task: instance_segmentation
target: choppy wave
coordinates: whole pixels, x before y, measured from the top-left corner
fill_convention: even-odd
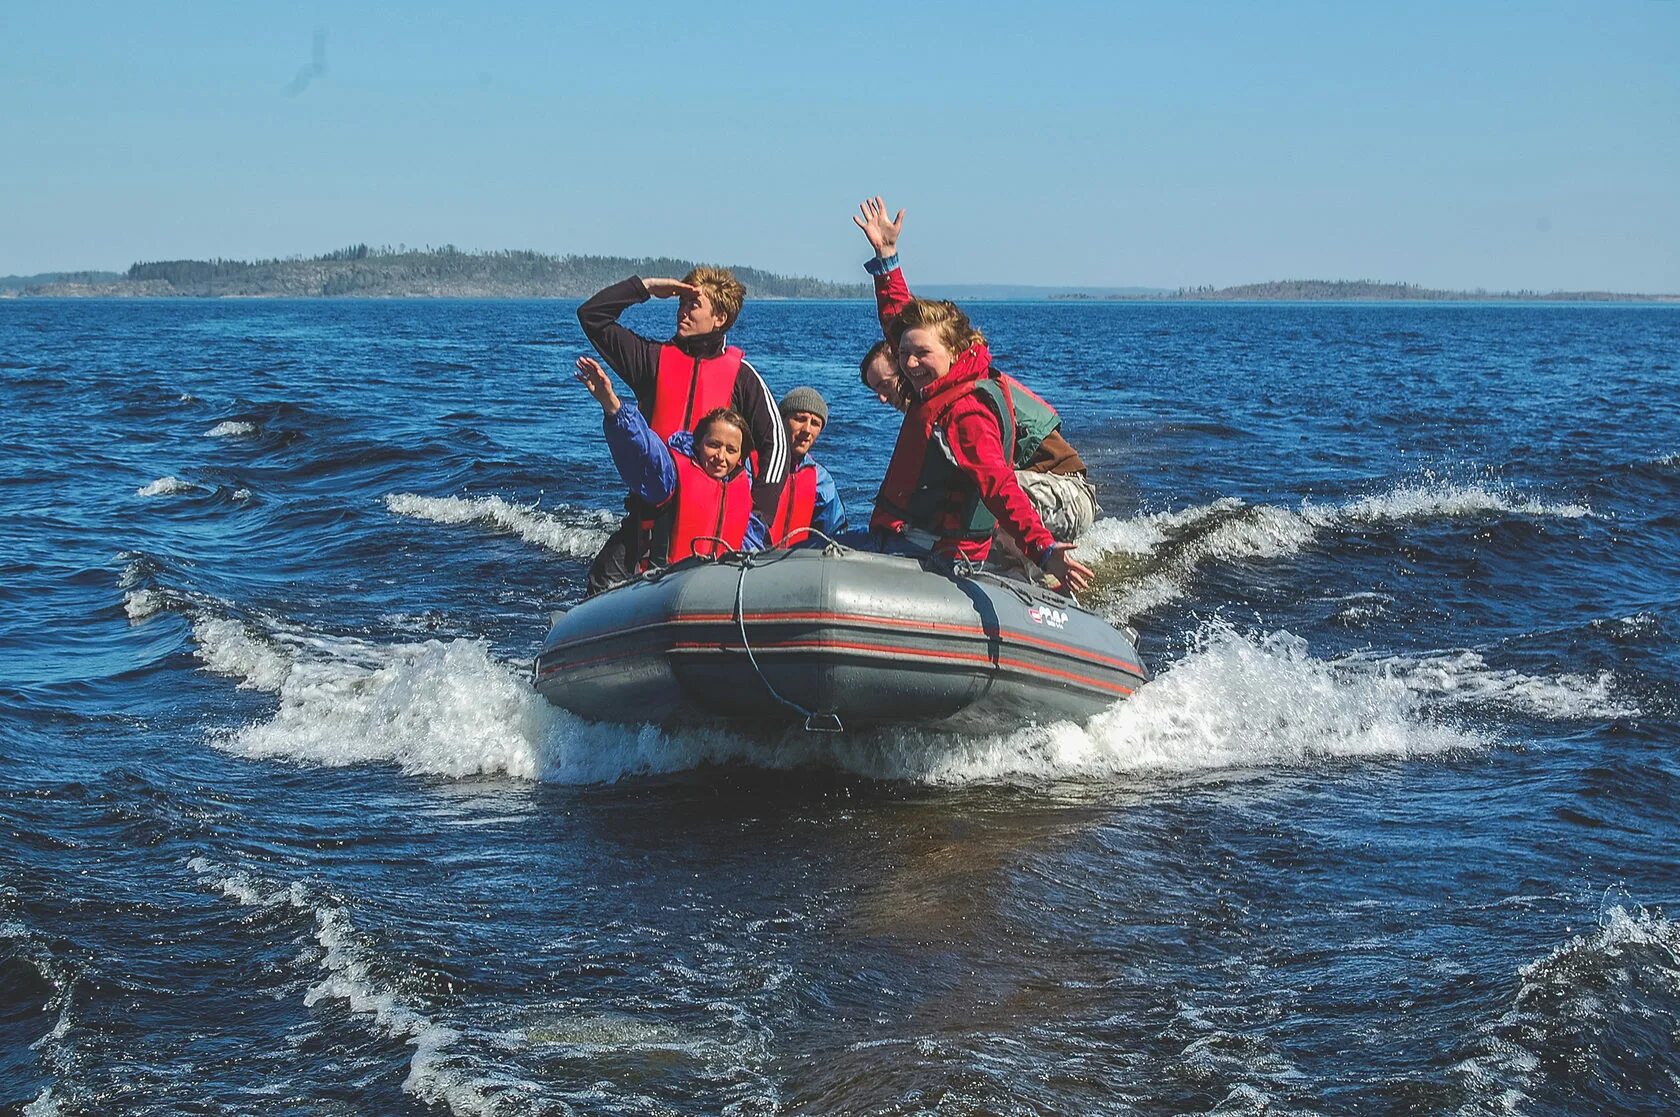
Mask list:
[[[462,1116],[495,1113],[499,1105],[533,1089],[535,1085],[471,1073],[465,1059],[449,1050],[463,1038],[461,1030],[438,1023],[378,975],[378,963],[343,905],[315,896],[302,883],[276,884],[198,856],[187,863],[205,886],[246,907],[288,908],[312,919],[315,949],[307,955],[314,958],[322,976],[304,994],[306,1007],[337,1003],[379,1033],[415,1048],[402,1089],[430,1104],[439,1104]]]
[[[127,560],[118,580],[118,587],[124,590],[124,609],[130,620],[141,620],[167,608],[169,604],[163,591],[152,588],[148,584],[160,569],[160,564],[153,558],[140,552],[122,552],[116,558]]]
[[[138,621],[169,608],[169,602],[162,591],[151,589],[133,589],[124,594],[124,608],[128,619]]]
[[[1614,675],[1606,670],[1593,675],[1569,673],[1543,677],[1490,667],[1481,653],[1465,650],[1412,658],[1402,657],[1370,658],[1356,656],[1344,661],[1351,667],[1365,666],[1402,682],[1406,687],[1439,702],[1455,705],[1493,704],[1546,719],[1561,720],[1629,718],[1641,716],[1641,709],[1621,695]]]
[[[61,1044],[72,1027],[71,1002],[75,981],[70,972],[53,954],[52,947],[23,923],[9,917],[16,892],[0,883],[0,968],[7,969],[9,979],[17,981],[16,967],[21,966],[37,975],[21,983],[31,992],[26,993],[9,986],[1,997],[15,1024],[25,1003],[45,1014],[57,1014],[52,1027],[29,1045],[39,1056],[43,1071],[50,1081],[21,1112],[34,1117],[53,1117],[60,1112],[56,1086],[51,1077],[62,1073],[65,1067],[65,1054]]]
[[[239,686],[268,691],[277,691],[287,682],[296,664],[295,654],[270,636],[255,634],[241,621],[227,617],[201,616],[193,622],[193,636],[199,656],[209,670],[239,679]]]
[[[1337,757],[1406,757],[1485,745],[1484,736],[1434,719],[1422,696],[1399,681],[1376,674],[1345,671],[1340,665],[1312,657],[1305,642],[1285,631],[1253,637],[1215,623],[1200,633],[1197,648],[1131,697],[1080,727],[1068,724],[1028,729],[1003,737],[957,741],[910,737],[877,774],[956,783],[1015,777],[1100,777],[1147,771],[1186,772],[1292,764]]]
[[[1318,505],[1306,500],[1296,508],[1252,504],[1230,497],[1182,510],[1099,520],[1081,540],[1078,555],[1087,561],[1111,560],[1122,568],[1121,587],[1107,604],[1115,619],[1123,621],[1187,595],[1199,568],[1211,562],[1267,561],[1300,553],[1325,531],[1400,521],[1509,514],[1528,517],[1575,519],[1595,515],[1590,507],[1581,503],[1539,501],[1482,484],[1462,484],[1428,480],[1336,505]]]
[[[248,421],[232,420],[227,420],[218,423],[205,432],[205,437],[216,438],[242,437],[256,433],[259,429],[256,424]]]
[[[1671,1023],[1680,1007],[1680,927],[1662,915],[1630,902],[1607,907],[1593,931],[1576,936],[1544,957],[1520,967],[1518,984],[1510,1008],[1480,1032],[1473,1053],[1453,1068],[1471,1096],[1460,1112],[1471,1117],[1522,1112],[1531,1095],[1556,1084],[1545,1082],[1546,1067],[1567,1059],[1571,1072],[1566,1095],[1579,1112],[1603,1112],[1597,1101],[1616,1090],[1614,1069],[1620,1060],[1645,1066],[1673,1065],[1679,1051]]]
[[[137,585],[156,572],[160,565],[157,559],[140,551],[122,551],[114,557],[126,563],[119,577],[119,587],[130,588]]]
[[[386,506],[393,513],[443,524],[483,523],[516,534],[522,539],[560,554],[575,557],[591,557],[599,551],[607,537],[606,527],[614,521],[608,513],[592,510],[580,512],[593,526],[570,522],[559,515],[531,506],[516,505],[494,495],[474,498],[450,497],[428,497],[410,493],[392,493],[385,497]]]
[[[54,1096],[53,1090],[50,1086],[22,1110],[23,1117],[59,1117],[61,1111]]]
[[[201,487],[171,474],[153,481],[135,490],[135,495],[143,497],[174,495],[198,491]]]

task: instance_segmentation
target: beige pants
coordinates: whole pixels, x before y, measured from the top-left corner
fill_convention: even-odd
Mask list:
[[[1082,475],[1016,471],[1016,477],[1047,529],[1060,542],[1074,542],[1091,527],[1100,511],[1094,487]],[[1000,569],[1020,572],[1033,582],[1038,580],[1039,569],[1025,557],[1000,524],[993,532],[993,550],[987,564]]]
[[[1089,530],[1099,512],[1094,486],[1082,475],[1016,471],[1016,478],[1037,511],[1046,528],[1058,541],[1073,542]]]

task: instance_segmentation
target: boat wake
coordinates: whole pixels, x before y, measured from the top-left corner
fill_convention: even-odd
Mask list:
[[[1108,778],[1146,772],[1186,772],[1299,764],[1332,757],[1404,757],[1486,745],[1495,734],[1458,725],[1425,671],[1412,678],[1392,664],[1314,658],[1304,641],[1286,632],[1253,635],[1212,623],[1199,634],[1194,649],[1136,695],[1080,727],[1066,722],[989,737],[893,729],[838,738],[801,734],[759,738],[719,729],[676,730],[591,723],[552,707],[529,686],[523,668],[498,660],[483,640],[453,639],[384,645],[263,626],[220,615],[195,618],[191,635],[204,667],[277,697],[269,717],[211,734],[215,746],[239,755],[335,766],[387,762],[411,773],[461,777],[496,775],[569,784],[594,784],[731,762],[776,769],[808,765],[837,767],[857,776],[948,785]],[[1479,689],[1491,702],[1523,690],[1495,672]],[[1478,676],[1473,663],[1459,664],[1460,686]]]
[[[150,482],[136,489],[135,495],[143,497],[168,496],[202,491],[202,486],[182,479],[174,475],[168,475]]]
[[[465,1037],[463,1031],[439,1022],[415,1005],[390,981],[381,976],[381,953],[369,944],[344,906],[318,894],[301,883],[277,884],[202,857],[187,862],[203,886],[245,907],[292,912],[312,923],[301,962],[313,961],[319,976],[305,991],[303,1005],[317,1010],[337,1004],[371,1031],[415,1048],[402,1089],[429,1104],[442,1105],[457,1115],[500,1113],[506,1104],[519,1102],[535,1090],[535,1085],[504,1073],[482,1073],[481,1059],[456,1050]]]
[[[450,497],[428,497],[410,493],[392,493],[385,497],[386,506],[394,514],[449,525],[476,523],[516,534],[524,541],[568,557],[592,558],[602,547],[617,518],[602,510],[567,509],[565,516],[530,506],[514,504],[494,495],[474,498]]]
[[[1596,515],[1586,504],[1541,502],[1485,484],[1458,484],[1427,477],[1423,482],[1400,485],[1385,492],[1334,505],[1319,505],[1306,501],[1296,508],[1249,504],[1233,496],[1183,510],[1099,520],[1080,541],[1078,555],[1087,562],[1102,562],[1108,569],[1103,578],[1112,588],[1106,605],[1114,619],[1124,621],[1189,594],[1198,570],[1209,563],[1267,561],[1299,554],[1326,532],[1408,521],[1512,515],[1521,517],[1579,519]]]
[[[226,420],[218,423],[204,432],[204,436],[210,438],[241,438],[258,433],[259,429],[255,423],[241,420]]]
[[[1459,1113],[1476,1117],[1526,1111],[1537,1094],[1562,1094],[1571,1110],[1582,1112],[1626,1111],[1629,1098],[1604,1084],[1638,1081],[1647,1066],[1673,1066],[1676,1053],[1672,1028],[1654,1026],[1680,1012],[1680,925],[1630,900],[1605,907],[1594,930],[1576,936],[1544,957],[1520,967],[1515,994],[1503,1014],[1480,1029],[1470,1053],[1453,1068],[1469,1095]],[[1563,1066],[1570,1068],[1566,1083],[1552,1077]]]
[[[1479,652],[1463,650],[1414,657],[1367,657],[1355,654],[1342,662],[1349,671],[1367,670],[1396,680],[1436,704],[1467,707],[1484,706],[1500,707],[1543,719],[1560,721],[1641,717],[1643,710],[1622,693],[1614,674],[1606,670],[1593,675],[1569,673],[1545,677],[1492,667]]]

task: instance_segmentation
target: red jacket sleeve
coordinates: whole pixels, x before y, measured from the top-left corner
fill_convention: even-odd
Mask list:
[[[878,314],[881,320],[884,336],[889,319],[895,317],[910,302],[912,297],[902,273],[902,268],[896,268],[885,275],[874,277]]]
[[[948,445],[957,464],[975,480],[983,502],[1026,555],[1039,563],[1055,542],[1017,480],[1012,466],[1003,454],[1000,424],[991,409],[972,397],[957,404],[946,428]]]

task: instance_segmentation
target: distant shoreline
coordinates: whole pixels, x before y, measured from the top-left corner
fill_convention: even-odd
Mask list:
[[[449,247],[418,250],[355,246],[319,256],[252,261],[186,260],[135,263],[125,272],[83,271],[0,277],[0,298],[173,298],[553,299],[582,299],[628,275],[683,275],[695,264],[672,258],[547,255],[523,251],[468,253]],[[1594,291],[1456,291],[1369,280],[1282,280],[1229,287],[1162,288],[995,284],[921,284],[916,290],[925,296],[963,301],[1020,301],[1070,303],[1327,303],[1360,304],[1509,303],[1680,304],[1680,295]],[[873,297],[872,285],[838,283],[733,266],[752,299],[868,300]]]
[[[976,294],[955,301],[984,304],[1029,304],[1091,306],[1164,306],[1215,305],[1242,306],[1513,306],[1623,306],[1680,307],[1680,295],[1560,295],[1538,296],[1493,295],[1446,298],[1291,298],[1143,296],[1138,295],[1095,298],[1071,298],[1053,295],[1020,296]],[[428,293],[397,295],[312,295],[280,294],[202,295],[137,291],[0,289],[0,301],[141,302],[145,301],[356,302],[581,302],[587,296],[573,295]],[[748,292],[753,302],[840,302],[873,305],[873,297],[861,295],[825,296],[768,295]],[[932,287],[928,297],[942,297]]]

